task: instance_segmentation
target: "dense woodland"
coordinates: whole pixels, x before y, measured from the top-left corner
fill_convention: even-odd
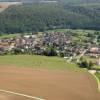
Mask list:
[[[63,28],[80,29],[89,29],[100,30],[100,4],[97,2],[100,2],[100,0],[85,0],[84,1],[83,3],[82,0],[73,0],[73,2],[71,2],[68,0],[66,1],[62,0],[64,2],[60,2],[61,0],[56,0],[59,1],[58,3],[41,3],[25,4],[17,6],[12,6],[7,9],[4,11],[0,13],[0,33],[19,33],[39,31],[45,31],[50,29]],[[91,1],[92,3],[89,2]],[[93,2],[95,1],[95,3]],[[87,2],[89,3],[86,3]]]

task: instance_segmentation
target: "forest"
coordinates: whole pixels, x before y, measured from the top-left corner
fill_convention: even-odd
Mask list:
[[[41,3],[25,4],[16,6],[12,6],[7,9],[4,11],[0,13],[0,34],[7,33],[18,33],[33,32],[44,31],[54,29],[60,29],[58,28],[67,29],[87,29],[96,30],[100,30],[100,0],[96,0],[96,1],[94,4],[94,0],[92,0],[90,4],[90,0],[87,0],[89,2],[88,3],[84,2],[87,1],[85,0],[83,3],[82,0],[80,0],[80,2],[77,1],[79,0],[73,0],[73,2],[70,2],[69,0],[61,2],[61,0],[56,0],[60,2],[56,3]]]

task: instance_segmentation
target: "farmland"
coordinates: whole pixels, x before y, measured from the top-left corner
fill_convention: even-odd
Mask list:
[[[33,55],[8,55],[6,56],[0,56],[0,66],[7,66],[5,65],[9,66],[13,66],[24,67],[28,67],[36,69],[50,69],[55,70],[53,69],[64,70],[68,70],[79,71],[83,71],[82,69],[78,68],[78,67],[77,65],[72,63],[68,63],[65,59],[54,57],[39,56]]]
[[[78,67],[77,64],[76,64],[72,62],[68,62],[66,59],[58,57],[52,57],[36,55],[29,55],[21,54],[15,55],[7,54],[9,55],[4,55],[0,56],[0,99],[3,100],[28,100],[26,99],[33,100],[67,100],[65,99],[74,100],[99,100],[100,98],[99,92],[98,91],[97,84],[94,78],[85,70]],[[5,35],[6,37],[11,38],[12,36]],[[41,99],[34,99],[29,97],[39,98]]]
[[[54,1],[46,0],[4,0],[0,0],[0,100],[100,100],[100,41],[100,0],[69,0],[58,0]]]
[[[67,100],[65,99],[74,100],[99,100],[100,98],[99,92],[98,92],[97,88],[97,84],[95,80],[88,72],[84,71],[82,71],[75,66],[75,65],[67,63],[65,60],[55,57],[47,58],[49,57],[40,56],[20,55],[14,56],[0,56],[0,99],[3,100],[46,100]],[[34,99],[26,97],[25,96],[25,95],[28,95],[35,98],[42,98],[40,99]],[[24,96],[23,96],[17,94],[23,94]]]
[[[98,92],[99,82],[97,83],[94,77],[88,73],[88,70],[97,72],[93,74],[95,74],[100,81],[100,72],[99,74],[100,66],[100,34],[99,27],[100,21],[98,20],[100,15],[99,10],[99,4],[80,4],[76,6],[71,5],[67,6],[66,4],[59,6],[54,4],[50,5],[46,4],[35,4],[29,5],[25,4],[19,6],[9,7],[13,5],[18,5],[22,2],[0,2],[0,11],[2,11],[0,14],[0,73],[0,100],[68,100],[100,100],[100,93]],[[64,29],[58,29],[60,28],[66,28]],[[68,28],[74,28],[72,29],[66,29]],[[96,28],[98,30],[92,30]],[[38,32],[42,30],[42,33]],[[87,50],[87,52],[83,52]]]

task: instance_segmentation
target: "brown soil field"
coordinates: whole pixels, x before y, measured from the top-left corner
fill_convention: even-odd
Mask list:
[[[11,91],[28,95],[37,97],[42,98],[46,100],[100,100],[100,93],[99,93],[97,88],[97,84],[95,80],[88,72],[76,72],[64,71],[40,70],[34,70],[30,68],[26,68],[8,67],[0,67],[0,89],[7,90],[7,91]],[[0,100],[36,100],[34,99],[30,99],[25,97],[19,96],[12,94],[8,93],[0,92]]]

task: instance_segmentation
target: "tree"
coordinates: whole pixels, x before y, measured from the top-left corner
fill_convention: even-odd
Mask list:
[[[43,54],[47,56],[57,56],[57,52],[56,52],[55,48],[51,47],[47,47]]]
[[[18,54],[22,54],[22,52],[20,48],[14,48],[14,49],[10,51],[12,55],[13,54],[18,55]]]
[[[59,53],[60,57],[64,57],[65,53],[61,51]]]

